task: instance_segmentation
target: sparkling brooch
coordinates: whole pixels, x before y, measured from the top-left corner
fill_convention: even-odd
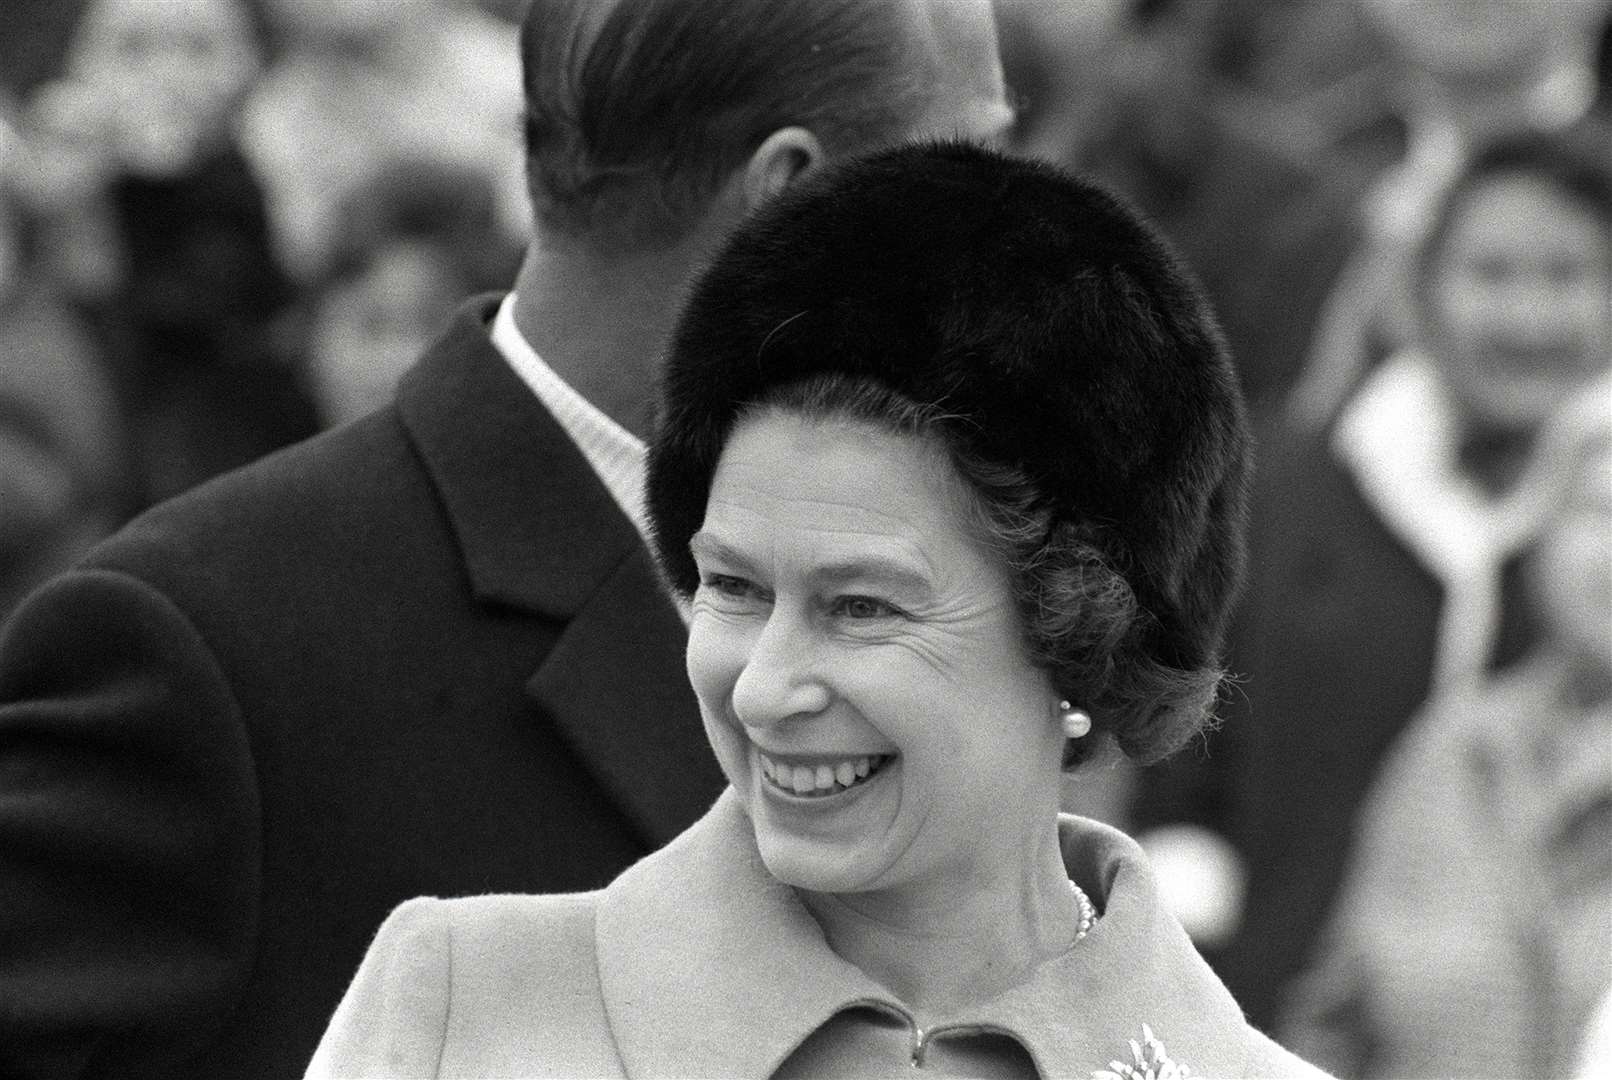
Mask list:
[[[1150,1026],[1143,1023],[1141,1043],[1134,1039],[1128,1040],[1133,1062],[1128,1064],[1117,1060],[1109,1062],[1109,1068],[1093,1071],[1092,1080],[1191,1080],[1192,1073],[1189,1067],[1173,1060],[1162,1043],[1154,1034]]]

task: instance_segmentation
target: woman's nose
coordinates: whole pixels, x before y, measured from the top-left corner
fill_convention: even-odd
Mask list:
[[[732,691],[731,705],[736,718],[747,727],[769,727],[793,717],[812,715],[827,707],[829,694],[818,669],[819,657],[808,628],[804,627],[800,618],[776,607],[764,627],[756,637]]]

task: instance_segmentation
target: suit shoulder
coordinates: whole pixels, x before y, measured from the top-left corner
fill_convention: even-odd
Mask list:
[[[392,408],[288,448],[213,480],[145,512],[89,554],[82,565],[122,570],[166,590],[186,591],[180,583],[215,578],[220,586],[237,586],[259,574],[279,583],[277,568],[294,566],[303,571],[342,564],[342,554],[383,545],[421,546],[444,534],[448,526],[430,527],[441,517],[434,490]]]
[[[371,506],[402,478],[418,476],[421,472],[394,408],[387,408],[346,426],[319,434],[213,479],[147,511],[123,532],[135,536],[155,528],[220,529],[235,526],[272,524],[304,506],[328,512],[346,505]]]

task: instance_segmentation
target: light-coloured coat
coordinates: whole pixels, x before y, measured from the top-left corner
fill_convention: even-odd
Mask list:
[[[833,953],[793,891],[770,876],[759,856],[747,814],[730,788],[703,820],[598,893],[549,896],[489,896],[451,901],[415,900],[400,907],[383,927],[312,1061],[308,1076],[770,1076],[828,1018],[856,1003],[905,1012],[889,992]],[[1024,1045],[1042,1076],[1093,1076],[1118,1058],[1128,1063],[1146,1024],[1172,1060],[1197,1076],[1314,1077],[1321,1075],[1246,1024],[1239,1009],[1162,906],[1141,850],[1121,833],[1085,819],[1066,817],[1060,823],[1066,866],[1103,912],[1092,933],[1018,985],[956,1018],[955,1026],[1009,1032]]]

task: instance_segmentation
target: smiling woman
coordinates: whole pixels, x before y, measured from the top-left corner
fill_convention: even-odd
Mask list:
[[[694,596],[688,667],[717,756],[753,822],[761,857],[776,877],[813,893],[873,896],[920,887],[947,890],[966,879],[1034,888],[1036,873],[1047,871],[1050,925],[1042,929],[1049,951],[1067,945],[1076,915],[1052,829],[1032,829],[1015,804],[1037,813],[1057,800],[1060,730],[1051,720],[1052,682],[1030,662],[1006,570],[968,522],[966,494],[936,444],[880,429],[863,420],[811,419],[778,408],[747,419],[732,434],[715,474],[702,528],[691,543],[702,579]],[[990,901],[997,913],[1013,911],[1010,896]]]
[[[1313,1076],[1316,1072],[1252,1029],[1163,906],[1139,848],[1118,831],[1058,812],[1062,775],[1107,739],[1141,760],[1171,752],[1203,726],[1215,696],[1221,628],[1240,573],[1246,431],[1232,365],[1196,288],[1160,240],[1108,194],[1048,168],[959,144],[911,146],[827,171],[741,227],[693,291],[670,346],[646,503],[665,577],[690,606],[687,669],[729,788],[702,821],[597,894],[411,902],[388,920],[316,1059],[357,1072],[407,1060],[419,1031],[448,1031],[443,1071],[570,1075],[848,1076],[923,1071],[942,1076]]]

